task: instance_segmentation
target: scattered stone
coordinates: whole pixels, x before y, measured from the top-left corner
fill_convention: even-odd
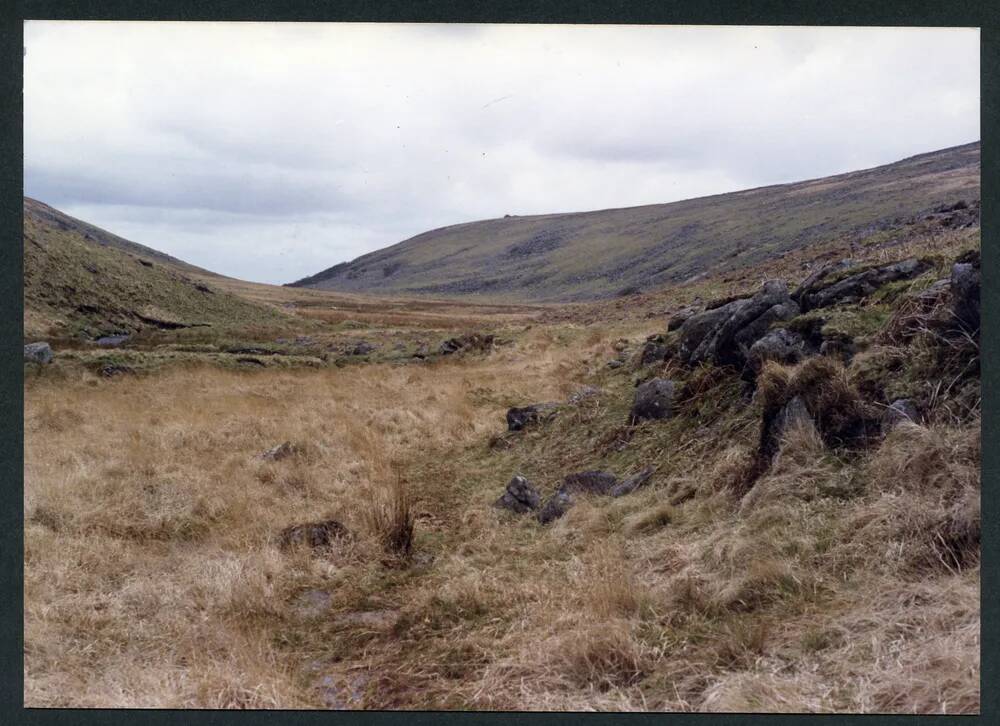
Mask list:
[[[617,352],[622,352],[626,350],[629,346],[629,341],[624,338],[620,338],[613,342],[611,348]]]
[[[442,342],[439,347],[439,353],[442,355],[450,355],[458,352],[479,351],[486,351],[491,349],[496,341],[495,336],[491,334],[486,334],[472,333],[448,339]]]
[[[630,494],[645,484],[651,477],[654,472],[654,468],[646,468],[612,487],[608,494],[613,497],[618,497]]]
[[[297,336],[295,339],[294,344],[300,346],[306,346],[314,344],[314,340],[309,336]]]
[[[777,328],[769,332],[750,346],[747,357],[749,366],[755,373],[760,371],[766,361],[772,360],[787,364],[794,364],[800,361],[805,353],[805,345],[802,335],[784,328]]]
[[[616,476],[602,471],[586,471],[567,475],[558,490],[568,493],[583,493],[605,495],[609,494],[617,482]]]
[[[892,402],[886,410],[883,422],[883,430],[887,432],[903,422],[919,423],[919,413],[913,401],[909,399],[899,399]]]
[[[349,355],[360,356],[366,356],[373,352],[376,348],[374,345],[366,341],[358,341],[347,351]]]
[[[624,360],[617,358],[616,359],[612,359],[607,362],[607,366],[612,369],[617,369],[621,367],[625,364]]]
[[[570,494],[560,489],[551,496],[537,516],[538,521],[542,524],[547,524],[563,516],[573,505],[574,501]]]
[[[509,431],[519,431],[532,424],[538,423],[541,420],[550,416],[555,413],[559,405],[558,403],[550,402],[530,405],[525,407],[514,407],[508,410],[506,414],[506,419]]]
[[[504,493],[493,505],[497,507],[508,509],[516,513],[521,514],[539,509],[541,502],[540,495],[527,479],[519,475],[515,475],[507,485]]]
[[[115,334],[117,335],[103,336],[94,341],[98,346],[105,347],[119,347],[131,337],[127,334]]]
[[[963,256],[953,265],[950,282],[953,299],[953,311],[960,324],[972,331],[978,331],[980,327],[980,288],[981,284],[980,259],[978,252],[973,252]]]
[[[673,413],[672,409],[675,387],[674,381],[658,378],[653,378],[637,387],[633,406],[630,413],[630,423],[634,424],[641,420],[657,420],[671,417]]]
[[[277,445],[258,455],[258,459],[266,461],[279,461],[292,455],[296,452],[296,448],[288,441],[281,444]]]
[[[868,296],[889,282],[911,279],[921,274],[930,268],[930,263],[914,258],[866,270],[825,286],[822,280],[812,283],[808,289],[804,286],[797,291],[803,312],[813,309],[825,307],[839,303],[856,302]]]
[[[106,378],[110,378],[120,375],[127,375],[132,374],[135,372],[133,368],[122,364],[115,364],[109,363],[101,366],[98,370],[99,375]]]
[[[701,311],[697,306],[688,306],[675,313],[668,319],[667,329],[669,333],[680,328],[692,317]]]
[[[49,343],[45,342],[37,342],[24,345],[24,360],[44,364],[51,363],[54,355]]]
[[[292,547],[306,545],[312,549],[326,549],[331,547],[335,542],[349,538],[351,534],[344,525],[337,520],[332,519],[323,521],[289,526],[282,531],[278,538],[279,548],[288,549]]]
[[[214,294],[214,291],[206,285],[198,283],[199,284],[195,284],[195,289],[201,292],[209,294]],[[294,303],[286,304],[286,307],[290,306],[294,307]]]

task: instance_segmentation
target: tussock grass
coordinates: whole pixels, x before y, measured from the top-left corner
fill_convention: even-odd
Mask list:
[[[631,374],[605,367],[617,338],[639,341],[654,330],[648,320],[597,323],[551,322],[518,332],[516,342],[486,355],[400,366],[381,363],[317,369],[266,368],[250,373],[202,366],[106,380],[77,368],[27,381],[25,416],[25,702],[32,706],[315,708],[336,701],[353,707],[421,709],[975,712],[979,697],[979,419],[929,418],[930,426],[901,426],[864,447],[830,449],[839,416],[868,415],[857,372],[829,361],[765,369],[751,404],[736,373],[670,370],[692,396],[678,405],[678,416],[621,434],[634,389]],[[514,472],[523,473],[547,497],[567,473],[599,468],[621,476],[647,466],[658,469],[648,486],[620,499],[581,496],[566,516],[546,527],[490,506]],[[785,431],[766,470],[742,499],[737,488],[758,444],[761,408],[780,404],[800,394],[824,424]],[[565,398],[584,382],[604,391],[491,449],[508,406]],[[288,526],[333,518],[354,535],[325,550],[276,547],[274,536]],[[261,461],[257,455],[287,440],[295,453],[278,461]]]

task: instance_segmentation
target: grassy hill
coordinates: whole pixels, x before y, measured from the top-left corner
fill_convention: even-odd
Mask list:
[[[643,291],[686,280],[701,273],[743,269],[816,244],[844,238],[864,239],[915,217],[938,205],[980,198],[980,142],[916,156],[877,168],[808,181],[772,186],[666,204],[578,213],[503,218],[455,225],[433,230],[295,282],[293,286],[342,291],[435,296],[480,296],[496,300],[571,301],[606,298],[638,289]]]
[[[27,197],[24,201],[24,309],[25,337],[45,336],[88,339],[119,332],[133,333],[146,330],[175,330],[198,327],[229,328],[276,324],[285,317],[276,307],[253,302],[226,291],[220,283],[224,278],[157,251],[119,237]]]

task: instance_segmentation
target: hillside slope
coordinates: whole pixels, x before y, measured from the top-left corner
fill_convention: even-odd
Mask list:
[[[24,321],[26,337],[46,336],[91,339],[107,334],[208,326],[264,325],[282,320],[285,316],[273,306],[254,303],[227,292],[211,282],[225,279],[148,247],[129,241],[26,197],[24,201]]]
[[[635,289],[645,290],[685,280],[701,272],[743,268],[810,245],[844,237],[862,239],[908,219],[916,219],[935,206],[980,198],[980,142],[911,157],[885,166],[825,178],[657,205],[577,213],[503,218],[455,225],[427,232],[390,247],[335,266],[291,284],[300,287],[386,294],[471,295],[531,301],[572,301],[604,298]]]

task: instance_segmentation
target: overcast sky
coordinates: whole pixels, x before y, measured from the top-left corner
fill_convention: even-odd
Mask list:
[[[510,214],[576,211],[664,202],[866,168],[930,150],[979,140],[979,30],[925,29],[204,23],[28,21],[25,27],[25,193],[79,218],[217,272],[255,281],[285,283],[435,227]]]

